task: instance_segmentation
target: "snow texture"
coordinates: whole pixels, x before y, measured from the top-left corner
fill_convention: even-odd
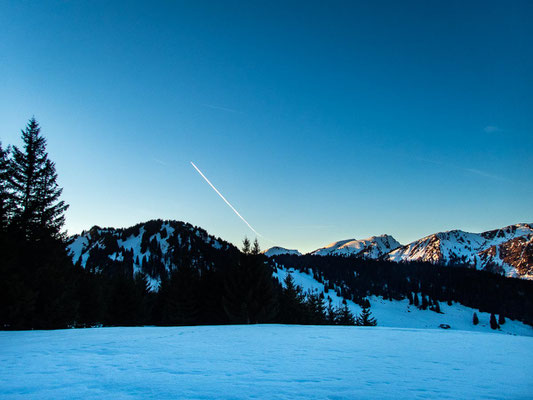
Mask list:
[[[372,327],[250,325],[239,326],[101,328],[46,331],[0,332],[0,399],[54,399],[120,400],[149,399],[378,399],[524,399],[533,397],[533,384],[530,373],[533,368],[533,338],[529,337],[440,330],[424,330]]]

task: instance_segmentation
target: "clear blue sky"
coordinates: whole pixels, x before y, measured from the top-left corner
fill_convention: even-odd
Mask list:
[[[193,160],[255,229],[279,245],[309,251],[333,241],[388,233],[405,243],[437,231],[456,229],[480,231],[520,222],[533,222],[533,5],[530,1],[354,2],[208,2],[0,1],[0,138],[4,144],[20,144],[20,130],[34,114],[47,138],[49,155],[56,163],[65,200],[71,205],[66,218],[69,233],[77,233],[94,225],[123,227],[153,218],[176,219],[190,222],[235,243],[254,235],[189,165]],[[263,248],[274,244],[261,239]]]

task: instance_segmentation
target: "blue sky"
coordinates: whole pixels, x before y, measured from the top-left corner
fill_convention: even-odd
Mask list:
[[[199,176],[188,162],[194,162],[256,230],[268,238],[259,240],[264,248],[274,244],[309,251],[333,241],[389,233],[404,244],[436,231],[455,229],[480,231],[520,222],[533,222],[533,7],[530,2],[350,2],[178,2],[22,1],[0,1],[0,138],[4,144],[20,144],[20,130],[33,114],[40,123],[68,203],[67,226],[69,233],[77,233],[94,225],[123,227],[154,218],[185,220],[236,244],[253,233]]]

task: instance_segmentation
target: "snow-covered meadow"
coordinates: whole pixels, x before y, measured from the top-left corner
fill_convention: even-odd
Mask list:
[[[437,398],[442,399],[533,398],[533,337],[432,329],[425,330],[375,327],[253,325],[244,326],[99,328],[47,331],[0,332],[0,399],[227,399],[256,398],[301,399],[418,399]]]

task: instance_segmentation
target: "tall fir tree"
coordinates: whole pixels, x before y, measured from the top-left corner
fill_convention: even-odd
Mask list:
[[[13,146],[12,157],[9,163],[9,176],[7,182],[8,189],[11,193],[11,207],[13,211],[13,217],[12,222],[17,230],[27,240],[40,240],[45,238],[64,239],[61,230],[64,224],[64,214],[68,207],[60,198],[62,190],[57,183],[57,176],[54,163],[48,159],[48,154],[46,150],[46,140],[40,133],[40,128],[36,120],[31,118],[26,129],[22,131],[23,149]]]
[[[358,316],[355,321],[355,325],[360,326],[375,326],[377,325],[377,321],[374,317],[373,319],[371,312],[370,313],[370,308],[366,306],[362,308],[362,312]]]
[[[280,299],[280,310],[278,318],[280,323],[289,324],[298,324],[305,323],[306,310],[305,297],[300,286],[295,284],[294,279],[290,273],[286,275],[284,282],[285,287],[281,290]]]
[[[256,255],[260,254],[260,246],[257,238],[256,237],[252,245],[251,254]]]
[[[46,140],[41,136],[38,124],[33,117],[22,132],[23,150],[15,146],[9,155],[2,149],[0,171],[2,175],[2,191],[4,200],[2,216],[3,224],[7,224],[7,233],[0,241],[0,250],[3,259],[0,265],[0,275],[2,279],[0,286],[1,298],[0,325],[9,329],[32,328],[58,328],[72,326],[75,322],[78,306],[76,295],[77,278],[72,267],[72,261],[68,256],[63,235],[61,231],[64,221],[64,215],[67,205],[59,199],[62,189],[58,187],[54,163],[48,159],[46,148]]]
[[[354,325],[355,323],[355,319],[347,304],[345,302],[344,304],[339,310],[338,308],[336,322],[339,325]]]
[[[0,144],[0,235],[6,231],[10,218],[10,194],[8,190],[9,164],[8,159],[10,151],[9,146],[7,149],[3,149],[1,141]]]

